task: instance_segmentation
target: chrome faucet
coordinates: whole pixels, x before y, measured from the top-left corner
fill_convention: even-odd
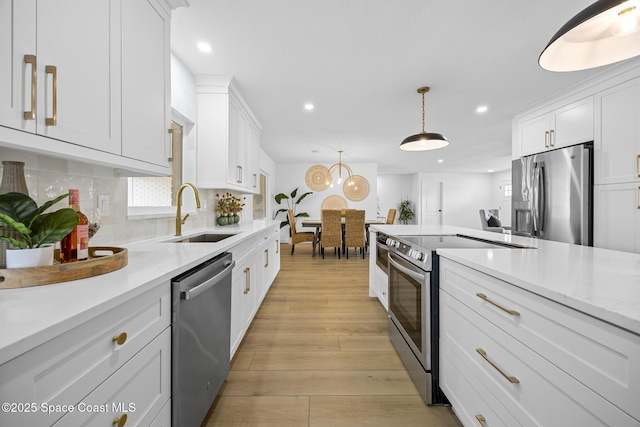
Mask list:
[[[177,192],[177,203],[176,220],[176,232],[175,236],[182,236],[181,232],[182,226],[190,214],[186,214],[183,219],[181,216],[182,192],[186,187],[191,187],[194,192],[195,196],[196,204],[197,208],[201,208],[201,204],[198,191],[195,185],[191,183],[183,183],[179,188]]]

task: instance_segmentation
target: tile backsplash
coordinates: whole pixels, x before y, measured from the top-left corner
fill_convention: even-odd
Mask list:
[[[25,162],[25,178],[30,195],[39,205],[66,192],[71,188],[78,188],[80,192],[80,209],[93,222],[97,216],[99,196],[106,196],[110,199],[108,212],[99,213],[101,227],[95,236],[90,241],[91,246],[124,244],[156,237],[173,235],[175,231],[175,208],[169,208],[173,214],[128,216],[128,177],[120,177],[114,169],[105,167],[0,148],[0,160],[21,161]],[[183,235],[192,230],[216,227],[215,204],[217,190],[199,190],[202,206],[197,212],[191,213],[183,228]],[[68,202],[64,200],[52,208],[57,209],[65,206]],[[3,168],[0,163],[0,177]],[[184,197],[192,197],[185,192]]]

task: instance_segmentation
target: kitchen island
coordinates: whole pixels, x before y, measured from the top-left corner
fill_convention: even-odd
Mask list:
[[[436,251],[440,257],[440,385],[464,424],[519,425],[640,425],[640,412],[634,400],[640,391],[640,255],[454,227],[376,226],[371,229],[390,235],[465,235],[482,239],[529,246],[529,249],[444,249]],[[378,295],[372,282],[369,295]]]

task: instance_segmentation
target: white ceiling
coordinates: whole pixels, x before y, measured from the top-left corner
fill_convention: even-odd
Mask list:
[[[276,162],[303,162],[329,165],[338,161],[337,150],[344,150],[344,163],[375,162],[380,173],[453,172],[481,172],[510,169],[511,117],[528,107],[603,70],[599,69],[567,73],[554,73],[543,70],[537,64],[538,55],[552,36],[567,20],[590,4],[593,0],[466,0],[462,2],[429,0],[189,0],[190,7],[173,10],[171,29],[171,50],[195,74],[234,75],[244,97],[263,126],[261,141],[263,149]],[[416,91],[419,86],[431,86],[431,91],[425,95],[426,111],[426,132],[439,132],[449,139],[450,145],[440,150],[421,152],[404,152],[397,147],[404,138],[421,131],[421,97]],[[213,53],[202,54],[195,45],[203,40],[213,47]],[[474,110],[481,105],[488,105],[488,111],[481,115]],[[315,105],[313,112],[305,111],[303,107],[308,101]]]

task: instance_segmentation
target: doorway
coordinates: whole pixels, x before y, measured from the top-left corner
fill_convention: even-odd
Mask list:
[[[422,182],[421,184],[421,195],[420,199],[421,203],[420,213],[421,211],[420,224],[423,225],[443,225],[443,219],[442,205],[443,195],[443,182]]]
[[[511,226],[511,219],[512,197],[512,184],[511,180],[504,180],[499,183],[500,198],[499,211],[499,215],[502,225],[507,226]]]

